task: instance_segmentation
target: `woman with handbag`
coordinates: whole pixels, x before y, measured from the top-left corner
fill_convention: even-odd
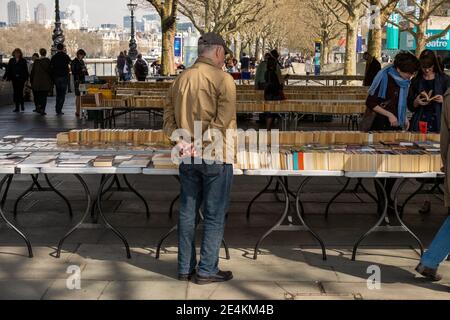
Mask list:
[[[6,72],[4,76],[4,79],[12,82],[14,94],[14,98],[15,108],[12,112],[20,112],[21,109],[22,113],[25,110],[24,105],[25,104],[24,97],[24,90],[25,84],[29,78],[29,74],[27,61],[23,58],[23,54],[21,49],[17,48],[12,52],[12,58],[9,60]]]
[[[385,131],[408,130],[410,124],[406,115],[408,95],[411,79],[419,68],[419,61],[412,53],[406,52],[401,52],[395,56],[393,64],[385,67],[378,73],[369,89],[369,94],[366,101],[367,109],[362,121],[366,131]],[[387,197],[389,212],[393,210],[393,201],[391,198],[391,192],[396,180],[388,178],[383,181]],[[383,199],[383,190],[375,183],[378,199]]]

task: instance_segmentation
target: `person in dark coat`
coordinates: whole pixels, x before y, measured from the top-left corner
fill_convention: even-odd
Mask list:
[[[411,81],[414,75],[420,67],[419,61],[414,55],[409,52],[401,52],[394,58],[394,64],[386,66],[376,75],[368,92],[369,94],[366,101],[366,106],[377,114],[369,131],[393,131],[408,130],[410,125],[407,115],[407,106],[408,94]],[[383,181],[387,197],[389,212],[393,212],[393,205],[394,201],[391,198],[391,193],[396,180],[395,178],[388,178]],[[378,199],[384,199],[383,191],[376,183],[375,185]]]
[[[365,52],[362,58],[366,61],[365,76],[363,83],[363,86],[371,86],[372,83],[374,79],[377,74],[381,69],[381,65],[379,61],[374,57],[367,52]]]
[[[24,87],[29,77],[28,66],[27,61],[23,58],[23,54],[20,48],[16,48],[11,55],[14,57],[9,60],[6,72],[4,76],[4,80],[11,81],[13,86],[15,108],[13,111],[15,112],[24,111]]]
[[[34,98],[35,96],[36,111],[42,115],[46,115],[45,111],[47,103],[47,99],[49,91],[53,88],[53,83],[51,74],[50,59],[46,57],[47,53],[47,49],[41,48],[39,52],[40,56],[33,64],[30,77],[31,87],[32,87]]]
[[[83,84],[85,82],[85,78],[88,74],[87,68],[85,63],[83,59],[86,57],[86,53],[83,49],[79,49],[76,54],[76,58],[73,59],[71,63],[71,70],[74,80],[74,85],[76,100],[76,117],[80,117],[81,105],[81,100],[80,84]]]
[[[267,61],[267,65],[264,77],[265,81],[264,96],[265,101],[284,100],[283,85],[283,78],[281,72],[279,61],[278,62],[279,56],[277,50],[273,50],[269,53],[269,57]],[[266,129],[271,130],[273,122],[274,116],[271,112],[265,112],[266,122]]]
[[[57,46],[57,52],[51,59],[51,65],[52,77],[55,84],[56,90],[56,101],[55,110],[57,115],[63,115],[62,109],[65,101],[65,97],[69,83],[70,74],[69,67],[71,63],[71,59],[64,51],[64,45],[60,43]]]
[[[422,52],[419,58],[420,66],[419,72],[413,80],[410,89],[408,99],[408,108],[413,114],[410,127],[411,131],[426,133],[430,132],[439,134],[441,126],[441,118],[444,96],[445,93],[450,86],[450,77],[445,74],[441,68],[440,62],[434,52],[427,49]],[[428,196],[419,211],[422,215],[431,212],[431,202]],[[428,101],[423,93],[429,94],[431,92],[431,97],[435,97],[433,101]]]
[[[419,133],[419,122],[426,123],[426,132],[440,133],[441,118],[441,114],[444,94],[450,86],[450,77],[445,74],[442,70],[439,62],[434,52],[427,49],[422,52],[419,58],[421,68],[416,76],[412,81],[408,98],[408,108],[413,114],[411,122],[411,130]],[[431,92],[432,97],[436,98],[432,101],[428,101],[423,94]]]
[[[146,81],[149,71],[149,67],[147,62],[142,58],[142,54],[138,54],[137,59],[134,65],[134,69],[136,77],[138,81]]]
[[[126,65],[126,60],[125,56],[123,52],[120,52],[119,56],[117,58],[117,65],[116,65],[118,76],[119,74],[119,81],[125,81],[124,71],[125,63]]]

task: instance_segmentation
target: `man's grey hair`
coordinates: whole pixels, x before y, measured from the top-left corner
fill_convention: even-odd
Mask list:
[[[198,45],[198,56],[202,56],[210,52],[216,48],[217,47],[221,47],[218,45],[207,45],[202,44]]]

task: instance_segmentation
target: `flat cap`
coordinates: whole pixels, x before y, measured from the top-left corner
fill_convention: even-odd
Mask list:
[[[232,54],[232,51],[227,47],[225,42],[223,38],[218,34],[214,32],[209,32],[204,34],[200,37],[198,41],[198,45],[217,45],[221,46],[225,49],[225,53],[228,54]]]

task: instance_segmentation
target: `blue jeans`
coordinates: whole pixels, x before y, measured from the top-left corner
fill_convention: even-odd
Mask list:
[[[209,276],[215,274],[219,271],[218,267],[219,253],[224,231],[226,214],[229,204],[229,200],[233,176],[233,167],[229,164],[205,164],[203,161],[202,164],[180,164],[179,170],[181,187],[180,202],[180,209],[178,225],[178,238],[179,242],[178,259],[178,270],[179,274],[189,274],[194,270],[197,264],[195,244],[195,234],[197,215],[200,208],[204,216],[203,233],[200,255],[200,260],[197,273],[202,276]]]
[[[442,261],[443,262],[446,257],[450,252],[450,215],[445,221],[436,235],[427,251],[423,255],[421,259],[421,263],[425,266],[430,268],[437,269]]]
[[[65,100],[65,96],[67,91],[69,80],[69,76],[64,76],[60,77],[56,77],[54,80],[55,82],[56,92],[56,103],[55,107],[56,113],[61,113]]]

